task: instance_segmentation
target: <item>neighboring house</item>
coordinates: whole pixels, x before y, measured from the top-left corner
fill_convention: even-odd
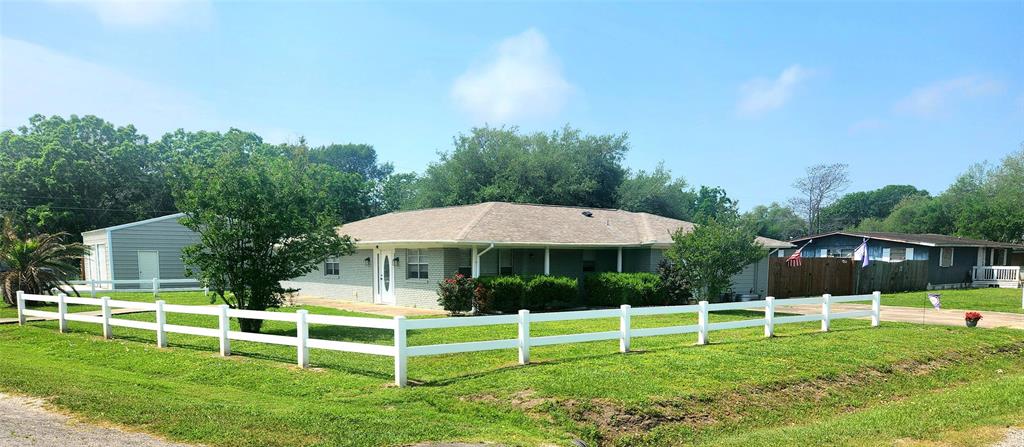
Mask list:
[[[832,257],[850,258],[857,247],[867,238],[869,259],[874,261],[899,262],[906,260],[928,261],[928,289],[995,286],[1016,287],[1020,282],[1019,267],[1012,266],[1012,252],[1024,247],[1013,244],[933,234],[915,234],[843,231],[795,239],[790,241],[798,247],[805,247],[801,253],[801,257],[814,258]],[[787,256],[793,253],[797,248],[779,251],[778,256]]]
[[[329,260],[308,275],[285,283],[285,287],[298,288],[302,295],[417,307],[438,308],[436,287],[440,280],[458,273],[475,276],[522,274],[527,275],[547,274],[580,278],[591,272],[654,272],[666,249],[672,245],[672,233],[678,229],[692,232],[692,223],[649,214],[609,209],[488,202],[478,204],[392,213],[345,224],[337,230],[354,238],[356,250],[355,254]],[[768,261],[766,257],[733,277],[733,293],[764,295],[767,289]],[[792,247],[790,243],[764,238],[757,238],[768,249]]]
[[[141,221],[89,231],[82,233],[84,244],[90,248],[89,253],[84,259],[85,280],[118,281],[139,279],[140,283],[121,283],[114,285],[115,289],[147,289],[152,287],[152,278],[171,279],[185,279],[185,266],[182,260],[182,248],[198,242],[198,235],[182,225],[178,221],[184,214],[179,213]],[[186,287],[199,285],[178,283],[174,287]]]

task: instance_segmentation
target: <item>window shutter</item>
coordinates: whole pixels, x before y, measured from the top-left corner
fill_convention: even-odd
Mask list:
[[[891,248],[883,248],[882,251],[882,261],[886,261],[886,262],[890,261],[891,252]]]
[[[823,248],[821,249],[819,249],[818,257],[824,258],[828,257],[828,250]]]
[[[911,261],[909,260],[914,260],[914,248],[907,248],[906,251],[906,260]]]

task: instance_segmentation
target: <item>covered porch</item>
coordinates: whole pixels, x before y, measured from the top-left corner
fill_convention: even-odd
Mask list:
[[[1017,266],[974,266],[972,272],[972,287],[990,287],[1017,288],[1021,286],[1021,280],[1020,271],[1021,267]]]
[[[596,272],[654,272],[663,257],[663,250],[650,247],[571,246],[547,247],[526,247],[510,245],[496,245],[478,246],[474,245],[470,251],[471,273],[472,277],[510,275],[550,275],[582,278],[585,274]]]

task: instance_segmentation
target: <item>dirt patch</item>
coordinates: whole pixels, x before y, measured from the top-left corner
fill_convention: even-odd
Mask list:
[[[741,387],[730,392],[708,396],[689,396],[654,401],[642,407],[630,407],[609,399],[565,399],[538,396],[534,390],[526,389],[507,396],[481,395],[467,397],[466,400],[484,402],[496,405],[510,405],[534,417],[552,421],[562,417],[595,429],[601,443],[627,436],[641,435],[663,424],[682,424],[696,429],[722,423],[739,424],[747,413],[776,409],[796,402],[818,405],[844,392],[886,381],[898,376],[924,376],[955,365],[970,362],[992,355],[1024,352],[1024,341],[1000,347],[966,352],[951,351],[925,360],[910,359],[883,367],[865,368],[850,374],[817,378],[795,382],[782,382],[764,386]],[[859,406],[851,404],[845,405],[835,401],[828,403],[835,412],[855,411]],[[901,396],[885,396],[888,401],[901,399]]]

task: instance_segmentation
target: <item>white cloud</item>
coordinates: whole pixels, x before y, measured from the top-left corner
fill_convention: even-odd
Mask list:
[[[213,9],[211,3],[206,0],[51,0],[52,2],[85,8],[92,13],[105,25],[115,27],[143,28],[171,24],[206,24],[212,19]]]
[[[814,75],[813,71],[796,64],[783,70],[776,79],[758,78],[750,80],[740,86],[740,99],[737,105],[737,114],[744,116],[756,116],[782,107],[790,100],[796,87]]]
[[[185,91],[144,81],[114,69],[66,55],[36,44],[0,36],[0,128],[8,129],[27,124],[28,118],[34,114],[55,115],[95,115],[119,125],[134,124],[139,130],[153,138],[157,138],[165,132],[180,128],[191,129],[218,129],[221,122],[216,119],[211,106],[197,97]]]
[[[560,65],[555,55],[551,52],[547,41],[541,33],[533,28],[520,34],[507,38],[498,44],[488,62],[468,70],[455,80],[451,92],[454,101],[476,119],[498,123],[506,123],[511,120],[552,116],[563,109],[575,89],[563,76]]]
[[[924,117],[931,117],[948,113],[956,102],[1000,93],[1004,91],[1005,86],[1002,82],[979,75],[970,75],[961,77],[937,81],[915,89],[906,97],[897,102],[894,108],[898,112]]]

